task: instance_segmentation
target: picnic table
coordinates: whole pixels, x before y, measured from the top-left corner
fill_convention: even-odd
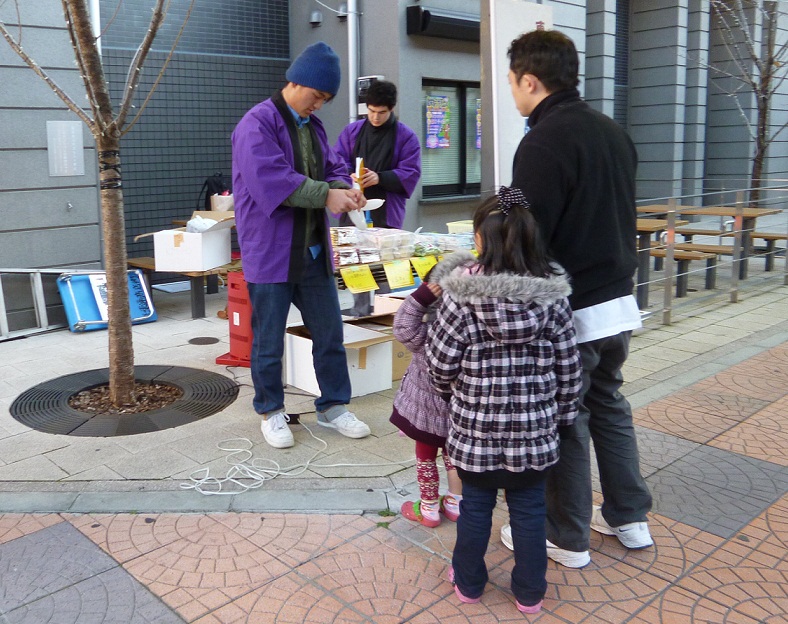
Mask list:
[[[651,243],[652,235],[658,235],[667,229],[668,223],[667,219],[651,218],[637,218],[637,240],[638,256],[637,283],[637,292],[636,297],[639,309],[643,310],[648,307],[650,262],[651,252]],[[686,225],[689,221],[676,220],[674,226]]]
[[[748,259],[752,251],[752,233],[755,229],[757,217],[778,214],[782,209],[775,209],[744,207],[726,206],[692,207],[678,206],[677,211],[683,216],[701,216],[705,215],[735,218],[741,213],[742,223],[734,224],[734,232],[740,230],[742,234],[741,254],[739,272],[739,279],[746,279],[748,272]]]

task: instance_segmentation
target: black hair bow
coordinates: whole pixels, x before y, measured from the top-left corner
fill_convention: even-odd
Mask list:
[[[501,186],[497,195],[500,209],[507,217],[511,208],[516,205],[520,205],[527,209],[530,205],[523,193],[519,188]]]

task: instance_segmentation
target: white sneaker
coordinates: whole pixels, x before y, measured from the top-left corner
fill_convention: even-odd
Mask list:
[[[548,540],[546,542],[548,558],[568,568],[582,568],[589,564],[591,559],[588,551],[579,552],[566,550],[559,548]]]
[[[643,522],[628,523],[618,527],[611,527],[604,518],[601,512],[601,506],[594,506],[591,523],[591,529],[599,533],[606,535],[614,535],[627,549],[642,549],[653,545],[653,540],[650,534],[647,523]]]
[[[261,430],[266,441],[272,448],[287,448],[294,446],[294,439],[288,425],[289,419],[288,415],[284,411],[279,411],[274,413],[269,413],[261,422]]]
[[[511,529],[511,525],[506,523],[501,529],[500,535],[501,541],[509,550],[513,550],[513,543]]]
[[[363,438],[369,436],[371,432],[370,428],[363,422],[357,419],[355,415],[351,411],[346,411],[332,421],[322,419],[318,413],[317,423],[321,426],[337,430],[342,435],[350,438],[357,439]]]
[[[582,568],[589,564],[591,560],[588,551],[577,552],[560,549],[549,541],[546,541],[547,553],[548,557],[554,561],[569,568]],[[501,527],[501,541],[508,549],[513,550],[513,543],[510,523]]]

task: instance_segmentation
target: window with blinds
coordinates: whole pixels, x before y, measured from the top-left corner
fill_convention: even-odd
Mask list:
[[[421,102],[423,127],[421,139],[422,149],[422,188],[424,197],[436,197],[456,195],[476,194],[480,193],[481,172],[480,111],[481,93],[479,83],[432,81],[423,81]]]

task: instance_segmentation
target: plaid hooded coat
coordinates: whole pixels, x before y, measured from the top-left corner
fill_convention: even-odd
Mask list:
[[[582,370],[568,298],[571,288],[565,273],[544,278],[506,273],[487,275],[477,271],[469,253],[465,261],[456,260],[458,266],[438,282],[443,290],[443,301],[435,321],[428,331],[425,355],[432,382],[439,391],[450,396],[450,426],[446,449],[455,466],[470,472],[543,470],[559,461],[559,444],[557,426],[571,425],[576,417]]]

